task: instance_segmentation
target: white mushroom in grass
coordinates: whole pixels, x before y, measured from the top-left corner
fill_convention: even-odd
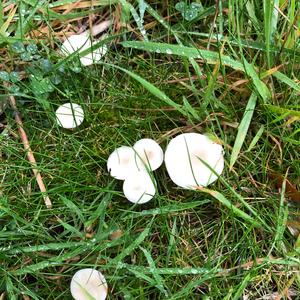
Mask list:
[[[125,180],[123,184],[123,191],[125,196],[130,202],[139,204],[143,204],[149,201],[154,197],[156,190],[155,185],[153,181],[154,181],[149,174],[145,171],[136,171],[138,172],[131,173]]]
[[[137,165],[140,170],[149,169],[153,171],[157,169],[162,165],[164,156],[162,148],[161,148],[157,142],[153,140],[148,138],[144,138],[136,142],[133,147],[136,154],[136,161]]]
[[[107,161],[107,168],[111,176],[117,179],[121,180],[125,180],[125,178],[129,176],[132,172],[138,171],[135,159],[135,153],[132,147],[125,146],[121,146],[113,151],[110,155]]]
[[[207,186],[215,181],[218,177],[216,174],[220,175],[222,173],[224,166],[223,150],[222,146],[214,142],[204,135],[196,133],[186,133],[184,134],[180,134],[170,141],[165,152],[165,163],[169,176],[174,183],[179,186],[186,189],[195,189],[200,186]],[[203,160],[213,170],[211,170],[200,160]]]
[[[55,113],[56,115],[57,124],[64,128],[70,129],[74,128],[78,126],[83,122],[84,118],[84,114],[83,110],[81,106],[75,103],[66,103],[60,106],[59,106]]]
[[[81,34],[75,35],[73,35],[67,38],[62,45],[61,49],[63,54],[67,56],[70,55],[76,51],[79,50],[79,54],[80,53],[88,49],[89,49],[97,43],[98,42],[92,42],[90,37],[88,33],[86,32]],[[87,66],[91,65],[100,61],[105,54],[106,54],[108,50],[107,46],[103,45],[84,56],[79,58],[82,64],[82,65]]]
[[[76,272],[72,278],[70,286],[70,290],[72,295],[75,300],[91,300],[89,299],[105,300],[107,296],[108,287],[105,279],[102,273],[98,271],[91,268],[86,268],[80,270]]]

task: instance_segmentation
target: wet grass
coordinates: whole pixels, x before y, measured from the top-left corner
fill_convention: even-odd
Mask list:
[[[295,297],[299,296],[299,203],[285,191],[284,182],[274,185],[273,172],[286,176],[297,189],[300,173],[299,136],[299,19],[299,3],[279,3],[282,16],[273,6],[265,7],[266,13],[253,1],[220,1],[218,12],[213,1],[203,2],[203,10],[194,21],[186,21],[174,7],[175,3],[153,3],[145,11],[144,24],[149,42],[161,43],[153,45],[142,41],[137,24],[131,14],[114,6],[96,6],[98,15],[110,12],[128,22],[135,31],[111,32],[108,53],[101,64],[79,69],[73,62],[61,59],[48,39],[30,38],[30,32],[39,27],[55,26],[56,15],[50,13],[47,18],[35,10],[23,35],[16,30],[20,15],[15,15],[8,27],[12,35],[1,39],[2,69],[8,72],[26,70],[20,55],[10,47],[16,38],[26,44],[33,40],[38,44],[40,59],[48,59],[53,65],[47,70],[42,65],[40,83],[58,73],[63,80],[45,93],[36,92],[42,87],[26,75],[8,90],[1,85],[2,100],[10,93],[16,96],[26,131],[53,204],[51,210],[46,208],[17,133],[13,111],[7,107],[0,135],[0,299],[70,299],[69,284],[74,272],[85,267],[95,267],[105,275],[109,288],[109,299],[240,299],[244,296],[253,299]],[[117,146],[132,144],[140,138],[147,137],[158,140],[164,149],[170,139],[178,133],[190,131],[208,133],[220,139],[224,146],[226,166],[221,178],[206,191],[182,191],[170,181],[164,166],[155,172],[159,192],[152,201],[142,206],[133,206],[122,195],[122,184],[110,178],[106,168],[107,157]],[[61,129],[55,122],[54,113],[59,104],[72,101],[83,106],[86,120],[79,128],[70,131]],[[91,12],[86,8],[65,13],[63,25],[71,24],[75,13],[83,19]],[[241,210],[261,225],[243,218]],[[7,12],[3,14],[2,31],[9,16]],[[55,30],[52,35],[57,45],[59,33]],[[62,74],[57,67],[58,63],[65,68]],[[230,57],[230,67],[222,55]],[[133,45],[122,43],[133,40],[137,42]],[[183,54],[179,44],[187,47]],[[31,7],[29,1],[22,5]],[[137,2],[134,6],[139,13]]]

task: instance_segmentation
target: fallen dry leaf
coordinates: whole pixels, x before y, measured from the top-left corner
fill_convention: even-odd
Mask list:
[[[297,203],[300,203],[300,193],[294,185],[287,179],[286,182],[286,194],[290,199],[291,200]],[[281,189],[284,180],[284,176],[276,172],[272,171],[271,170],[268,174],[269,178],[273,181],[277,189]]]

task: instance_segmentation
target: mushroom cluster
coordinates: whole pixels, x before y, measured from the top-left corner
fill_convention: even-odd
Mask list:
[[[224,167],[223,149],[221,145],[213,141],[206,135],[195,133],[185,133],[177,136],[170,141],[164,154],[162,148],[154,140],[145,138],[135,143],[133,147],[126,146],[122,146],[114,150],[109,157],[107,163],[107,168],[111,176],[119,180],[124,180],[123,187],[123,191],[126,198],[131,202],[142,204],[151,200],[155,194],[156,188],[156,183],[152,172],[160,167],[164,159],[168,174],[173,182],[178,186],[185,189],[196,189],[199,187],[205,187],[217,180]]]
[[[151,139],[146,138],[138,141],[132,147],[124,146],[119,147],[112,152],[109,157],[107,163],[107,168],[111,176],[119,180],[124,180],[123,187],[123,191],[126,198],[131,202],[141,204],[148,202],[154,197],[156,190],[156,182],[152,172],[160,167],[163,162],[163,151],[157,142]]]

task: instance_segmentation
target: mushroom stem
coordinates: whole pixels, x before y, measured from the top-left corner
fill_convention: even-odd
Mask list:
[[[104,21],[91,27],[90,29],[83,32],[79,35],[86,35],[91,34],[92,36],[96,36],[107,29],[112,23],[112,21],[111,20],[108,20]]]

